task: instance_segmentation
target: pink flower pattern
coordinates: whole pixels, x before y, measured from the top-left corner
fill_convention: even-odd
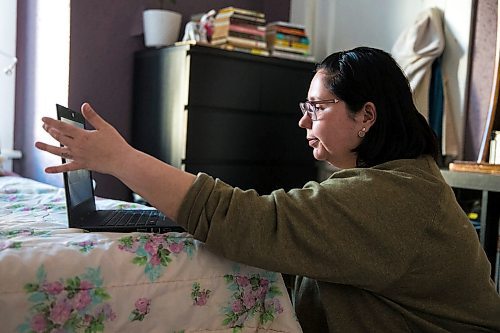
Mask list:
[[[200,283],[197,282],[193,283],[192,288],[191,297],[193,301],[193,305],[202,306],[206,305],[212,291],[207,289],[201,289],[201,287]]]
[[[49,319],[53,322],[51,323],[62,325],[68,320],[72,311],[72,307],[68,299],[62,298],[63,299],[58,299],[55,304],[52,308],[50,312]]]
[[[151,300],[146,298],[140,298],[136,300],[135,305],[134,303],[135,308],[131,313],[129,317],[130,322],[131,321],[140,321],[144,320],[145,317],[150,311]]]
[[[45,293],[46,292],[51,295],[57,295],[63,291],[64,290],[64,286],[60,281],[56,281],[54,282],[49,283],[45,283],[42,285],[42,289]]]
[[[40,266],[37,272],[36,282],[27,284],[23,287],[30,296],[29,300],[35,303],[31,308],[31,318],[17,328],[19,332],[52,332],[81,331],[95,332],[104,331],[104,322],[114,320],[116,316],[109,303],[102,303],[110,297],[102,286],[102,282],[99,269],[88,268],[86,273],[80,276],[52,281],[48,281],[44,267]]]
[[[184,243],[171,243],[168,245],[168,249],[173,253],[177,253],[175,254],[181,253],[184,248]]]
[[[48,325],[48,323],[43,314],[37,314],[31,319],[31,323],[30,327],[34,332],[39,333],[43,332],[47,329]]]
[[[87,253],[91,251],[95,246],[96,245],[93,241],[87,240],[88,241],[77,242],[71,243],[71,244],[80,248],[79,251],[83,253]]]
[[[78,292],[72,299],[73,306],[76,310],[80,310],[84,309],[90,304],[92,300],[90,294],[91,293],[87,290],[86,290]]]
[[[223,324],[237,330],[243,328],[245,322],[256,315],[258,315],[260,324],[263,324],[269,321],[273,321],[277,315],[284,312],[278,298],[282,293],[279,288],[274,285],[277,279],[275,273],[268,273],[264,278],[258,274],[244,275],[238,274],[225,276],[230,291],[232,291],[232,299],[229,305],[224,308],[225,317]]]
[[[144,266],[144,272],[150,281],[155,281],[163,274],[164,270],[172,260],[172,255],[179,255],[184,252],[189,256],[193,255],[194,243],[192,239],[179,238],[171,236],[167,234],[141,234],[136,236],[128,236],[120,239],[118,247],[120,250],[135,254],[132,263],[140,266]]]
[[[145,298],[140,298],[135,302],[135,306],[138,311],[145,314],[149,313],[150,300]]]

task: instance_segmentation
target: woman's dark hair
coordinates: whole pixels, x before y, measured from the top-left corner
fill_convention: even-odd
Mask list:
[[[376,121],[366,134],[362,142],[354,151],[358,153],[357,162],[357,167],[369,167],[392,160],[408,158],[416,158],[423,155],[431,155],[436,161],[438,157],[438,143],[435,135],[425,119],[418,111],[414,104],[410,87],[406,77],[394,59],[387,53],[381,50],[367,47],[360,47],[347,51],[333,53],[317,65],[316,71],[321,71],[326,74],[325,84],[328,89],[340,99],[345,102],[349,111],[353,116],[362,110],[363,105],[367,102],[371,102],[375,105],[377,114]]]

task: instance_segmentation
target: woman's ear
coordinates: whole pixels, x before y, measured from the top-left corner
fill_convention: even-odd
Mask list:
[[[362,113],[363,117],[362,119],[363,125],[367,130],[375,123],[377,116],[376,106],[371,102],[368,102],[364,104]]]

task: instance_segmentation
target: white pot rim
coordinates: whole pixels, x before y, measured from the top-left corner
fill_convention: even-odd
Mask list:
[[[167,12],[175,14],[182,15],[179,13],[171,10],[165,9],[145,9],[144,12]]]

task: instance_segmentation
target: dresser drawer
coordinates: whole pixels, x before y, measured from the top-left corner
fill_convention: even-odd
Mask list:
[[[261,110],[272,110],[276,112],[295,113],[300,116],[299,102],[306,100],[310,82],[314,75],[313,70],[315,64],[308,63],[303,65],[308,69],[293,67],[265,65],[260,69],[266,73],[263,77],[261,84],[262,87],[261,104]]]
[[[194,161],[220,160],[253,161],[285,161],[312,160],[312,152],[306,141],[306,131],[297,125],[300,118],[300,113],[296,112],[292,114],[256,112],[194,107],[189,107],[188,115],[186,159]]]
[[[206,55],[192,54],[190,61],[189,104],[199,106],[208,106],[222,108],[251,110],[255,110],[260,108],[261,79],[260,66],[254,62],[246,61],[243,59]]]

